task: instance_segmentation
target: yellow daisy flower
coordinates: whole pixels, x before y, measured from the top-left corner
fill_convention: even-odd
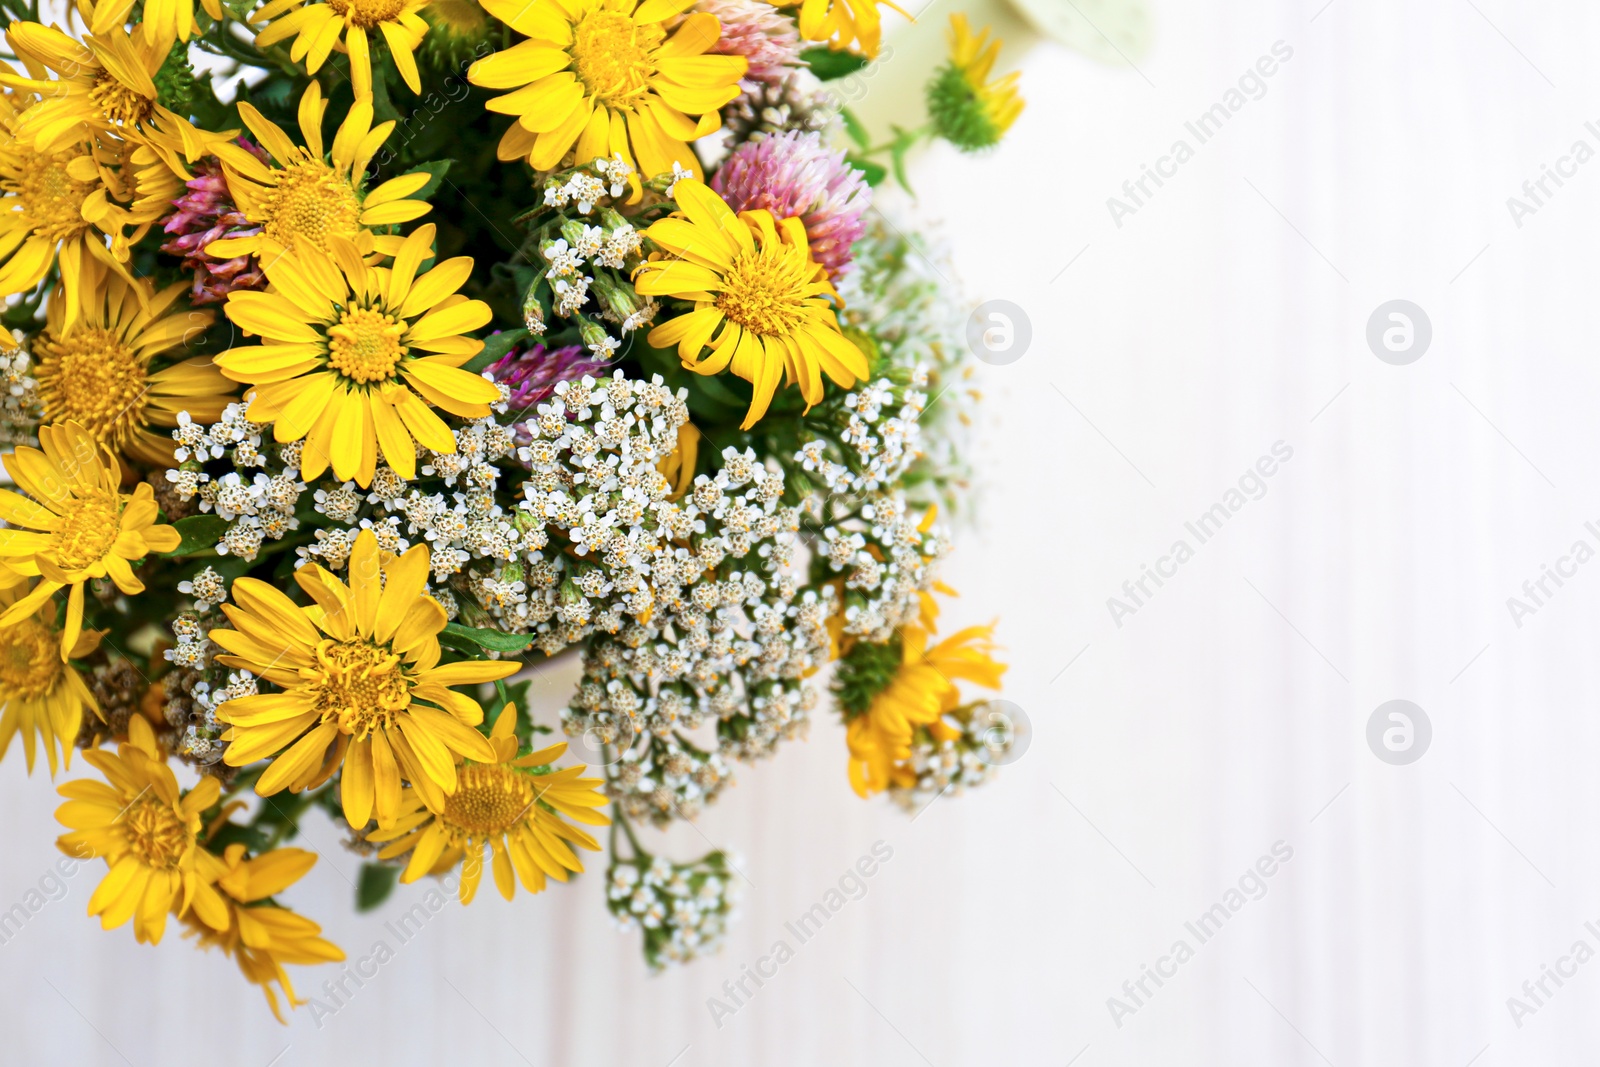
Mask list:
[[[864,798],[914,774],[907,768],[914,731],[919,727],[939,731],[941,717],[961,704],[956,678],[992,689],[999,689],[1006,666],[993,659],[993,625],[968,627],[930,648],[932,629],[924,620],[904,626],[899,634],[901,662],[891,682],[874,697],[866,711],[848,722],[847,741],[850,755],[849,774],[853,789]]]
[[[171,207],[171,200],[181,192],[182,182],[149,146],[112,142],[73,142],[52,152],[36,150],[15,134],[18,115],[10,109],[16,94],[3,94],[0,105],[0,299],[31,290],[45,278],[58,257],[67,325],[78,316],[80,283],[87,261],[94,258],[132,284],[127,264],[131,249]]]
[[[46,328],[33,340],[34,374],[47,423],[75,421],[119,456],[162,470],[176,465],[171,430],[183,410],[202,424],[219,420],[235,386],[205,357],[195,357],[152,371],[151,362],[202,333],[214,321],[214,312],[189,309],[176,301],[188,286],[180,281],[153,296],[145,280],[131,285],[92,258],[86,263],[84,293],[90,300],[74,324],[65,325],[65,300],[60,289],[51,294]]]
[[[482,88],[516,90],[488,102],[487,109],[518,117],[499,143],[500,160],[524,158],[537,170],[554,169],[570,151],[575,164],[620,154],[647,178],[672,171],[674,161],[701,177],[698,160],[686,142],[716,131],[721,125],[719,109],[739,95],[738,83],[748,67],[744,56],[705,55],[720,39],[720,23],[714,15],[696,12],[683,19],[669,37],[670,24],[695,2],[689,0],[482,0],[484,8],[529,39],[475,63],[468,72],[469,81]]]
[[[483,719],[479,703],[447,687],[496,681],[515,673],[522,665],[514,661],[466,661],[440,665],[438,634],[447,622],[443,608],[424,592],[429,572],[429,549],[421,544],[383,562],[373,533],[362,531],[349,560],[350,586],[315,564],[300,567],[294,578],[315,605],[301,608],[271,584],[246,576],[230,587],[234,603],[222,606],[234,628],[212,630],[209,638],[227,652],[218,662],[251,671],[282,690],[228,701],[218,715],[228,725],[226,764],[238,767],[278,753],[257,781],[256,790],[262,796],[302,789],[342,767],[341,793],[344,813],[351,827],[362,828],[375,811],[380,827],[392,826],[401,813],[401,779],[408,780],[437,811],[458,787],[457,758],[493,762],[496,752],[475,728]]]
[[[482,349],[482,342],[462,335],[489,322],[493,314],[485,303],[454,295],[472,272],[470,256],[444,260],[419,277],[416,269],[431,253],[434,227],[429,223],[406,237],[390,269],[369,268],[351,243],[335,238],[332,259],[317,249],[267,251],[261,260],[273,292],[232,291],[224,311],[238,327],[261,336],[263,344],[230,349],[215,358],[224,375],[249,385],[247,418],[273,425],[277,442],[306,439],[300,473],[309,481],[331,466],[337,478],[370,485],[379,455],[406,480],[415,477],[414,439],[435,452],[453,453],[457,447],[451,430],[429,405],[466,419],[486,417],[500,393],[494,383],[459,367]]]
[[[867,357],[840,330],[835,309],[839,299],[823,268],[813,261],[802,219],[775,220],[765,209],[735,213],[704,183],[686,178],[678,182],[673,196],[681,211],[650,226],[644,235],[668,255],[645,262],[634,282],[639,295],[694,300],[694,310],[661,323],[647,337],[654,347],[677,346],[684,368],[709,376],[728,370],[753,384],[752,402],[741,428],[748,429],[764,416],[781,379],[799,386],[808,408],[823,398],[822,372],[843,389],[868,376]]]
[[[14,22],[4,33],[15,54],[28,65],[33,77],[18,76],[8,68],[0,72],[0,83],[39,97],[23,115],[14,132],[40,152],[53,152],[98,133],[110,133],[152,146],[180,174],[184,173],[177,152],[193,163],[215,143],[229,141],[237,130],[217,135],[199,130],[181,116],[160,104],[154,78],[169,53],[172,39],[144,32],[129,32],[118,18],[78,40],[55,28],[24,21]]]
[[[101,750],[87,750],[83,756],[106,776],[109,783],[82,778],[65,783],[57,791],[69,799],[56,810],[56,818],[71,831],[57,839],[58,848],[75,858],[96,857],[105,859],[110,869],[91,897],[87,913],[100,916],[104,930],[133,920],[136,939],[141,943],[159,943],[170,911],[182,916],[192,911],[214,929],[226,929],[231,916],[212,883],[225,871],[222,862],[198,843],[202,813],[216,803],[221,789],[215,777],[205,777],[190,791],[181,794],[176,778],[164,762],[148,722],[136,715],[129,720],[129,740],[114,754]]]
[[[401,76],[413,93],[421,94],[421,82],[414,55],[429,26],[418,14],[428,0],[297,0],[272,0],[249,16],[250,23],[271,22],[255,37],[258,49],[295,36],[290,54],[295,63],[305,59],[308,72],[315,74],[335,48],[349,53],[352,85],[358,97],[373,92],[369,31],[380,31]]]
[[[495,885],[506,900],[513,899],[517,879],[528,893],[538,893],[547,887],[546,877],[566,882],[569,872],[582,872],[582,863],[567,842],[596,852],[600,847],[593,837],[560,818],[598,826],[609,825],[610,819],[594,810],[609,803],[600,790],[603,779],[580,777],[580,766],[540,774],[532,769],[550,765],[567,750],[562,742],[517,758],[516,709],[508,704],[495,721],[490,740],[496,758],[490,762],[468,763],[459,770],[460,787],[445,799],[442,812],[432,812],[413,790],[404,795],[400,817],[394,826],[368,835],[369,840],[383,844],[380,860],[412,853],[400,882],[410,883],[429,873],[443,873],[462,863],[459,900],[466,905],[474,898],[483,870],[485,844],[491,851]]]
[[[159,511],[149,483],[140,483],[131,495],[120,492],[120,467],[113,453],[77,422],[39,427],[42,450],[20,445],[6,459],[7,471],[32,500],[9,490],[0,490],[0,517],[13,528],[0,530],[0,561],[22,575],[43,577],[30,592],[0,613],[0,629],[28,620],[58,589],[70,588],[65,625],[61,633],[60,654],[65,661],[77,645],[82,628],[85,580],[109,577],[123,593],[131,596],[145,589],[128,564],[147,555],[175,550],[182,539],[172,526],[155,524]]]
[[[59,653],[56,603],[49,600],[34,614],[5,629],[0,629],[0,760],[5,754],[14,736],[21,732],[27,769],[30,775],[35,762],[36,736],[42,743],[53,778],[57,770],[59,748],[63,765],[68,768],[86,707],[100,715],[99,706],[81,674],[63,661]],[[93,630],[82,631],[68,655],[74,659],[88,656],[98,648],[102,634]],[[22,596],[26,589],[20,584],[0,590],[0,607],[8,607]]]
[[[238,105],[244,122],[275,163],[272,167],[231,141],[213,148],[224,165],[229,190],[244,217],[263,228],[259,235],[213,241],[204,250],[217,259],[259,254],[272,242],[295,249],[306,242],[327,252],[331,238],[342,237],[353,241],[364,257],[376,250],[392,256],[400,238],[376,238],[368,228],[412,221],[432,210],[426,202],[405,199],[429,181],[427,173],[401,175],[367,191],[365,174],[370,161],[394,127],[393,120],[372,127],[373,108],[370,96],[358,98],[343,119],[331,145],[331,161],[323,145],[322,126],[327,104],[314,80],[302,95],[297,115],[305,147],[298,145],[246,101]]]
[[[806,40],[826,43],[835,51],[852,50],[870,60],[878,57],[882,34],[881,20],[877,7],[880,2],[910,20],[914,17],[890,0],[801,0],[797,5],[782,5],[797,7],[797,22],[801,36]]]
[[[997,144],[1023,110],[1024,103],[1016,87],[1021,72],[1013,72],[994,82],[987,81],[1002,45],[998,38],[990,43],[988,28],[974,37],[964,14],[950,16],[950,60],[935,74],[926,91],[930,118],[938,134],[965,151],[977,151]]]
[[[309,965],[346,959],[340,948],[321,937],[321,927],[315,922],[273,902],[262,903],[298,881],[316,863],[316,854],[295,848],[280,848],[245,860],[246,846],[238,842],[227,847],[221,860],[226,870],[215,882],[225,904],[228,924],[220,930],[212,928],[195,912],[186,917],[186,936],[195,936],[201,948],[217,947],[236,962],[247,980],[261,987],[278,1022],[285,1022],[273,984],[279,987],[291,1009],[305,1002],[295,993],[283,964]]]
[[[186,41],[200,30],[195,18],[193,0],[146,0],[142,10],[141,23],[146,33],[170,47],[174,40]],[[77,0],[78,11],[94,34],[103,34],[123,26],[128,20],[136,0]],[[220,0],[202,0],[203,9],[214,20],[220,22],[224,18]]]

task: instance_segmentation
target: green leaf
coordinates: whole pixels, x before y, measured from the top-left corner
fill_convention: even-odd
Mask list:
[[[865,57],[846,51],[838,51],[822,46],[818,46],[806,49],[800,53],[801,59],[808,64],[813,74],[820,80],[825,81],[834,80],[856,72],[866,66],[868,62]]]
[[[209,513],[185,517],[172,524],[181,537],[180,545],[172,551],[163,554],[167,558],[190,556],[207,552],[214,554],[217,543],[227,531],[229,524],[219,516]]]
[[[864,150],[869,149],[870,141],[866,128],[850,109],[842,107],[839,114],[847,134],[858,147]]]
[[[484,349],[462,366],[463,369],[475,374],[480,373],[492,364],[502,358],[518,343],[528,336],[526,329],[519,328],[494,334],[484,339]]]
[[[357,912],[368,912],[378,907],[390,896],[397,882],[399,868],[393,866],[370,863],[364,863],[359,870],[356,902]]]
[[[426,200],[434,194],[441,186],[445,176],[454,161],[447,158],[422,163],[404,173],[409,174],[426,173],[430,175],[429,181],[418,190],[408,195],[408,199]]]
[[[908,131],[898,127],[893,127],[896,136],[890,147],[892,171],[898,184],[909,193],[915,195],[907,179],[904,163],[906,154],[915,144],[919,136],[918,131]]]
[[[869,186],[876,186],[882,183],[889,171],[882,165],[854,154],[850,154],[845,157],[848,164],[862,172],[864,179]]]
[[[456,623],[447,623],[441,635],[442,638],[455,638],[454,644],[458,647],[463,643],[498,652],[516,652],[526,649],[531,643],[533,635],[523,634],[509,634],[492,629],[466,626]]]

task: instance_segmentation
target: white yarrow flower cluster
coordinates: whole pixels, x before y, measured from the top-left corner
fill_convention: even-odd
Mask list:
[[[0,346],[0,444],[37,444],[37,426],[43,415],[42,406],[38,396],[38,382],[31,376],[32,360],[27,348],[19,347],[7,352]]]
[[[738,896],[730,860],[720,852],[713,852],[693,863],[677,864],[644,853],[628,859],[614,859],[608,873],[607,904],[622,931],[638,929],[643,932],[645,958],[654,969],[675,963],[683,963],[719,951]]]

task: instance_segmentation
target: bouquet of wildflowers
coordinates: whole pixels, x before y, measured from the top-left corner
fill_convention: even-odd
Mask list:
[[[497,894],[539,893],[608,853],[608,905],[657,967],[713,948],[729,914],[731,862],[720,852],[681,862],[651,853],[640,831],[694,816],[733,782],[733,767],[767,757],[824,713],[848,725],[847,779],[861,796],[885,792],[909,806],[986,779],[1003,744],[980,727],[1000,674],[990,624],[939,633],[936,567],[951,545],[939,517],[963,501],[962,432],[974,394],[961,360],[963,307],[926,248],[878,215],[872,195],[919,139],[941,137],[968,151],[993,146],[1021,110],[1013,79],[989,79],[998,45],[952,19],[950,60],[928,82],[928,123],[875,146],[827,85],[873,59],[880,42],[879,10],[861,0],[267,0],[82,0],[56,11],[0,0],[7,15],[0,109],[0,365],[7,488],[0,503],[0,748],[64,773],[77,752],[95,773],[60,784],[61,849],[106,864],[88,912],[156,943],[174,919],[185,934],[232,957],[278,1011],[299,1002],[285,968],[344,958],[290,902],[317,855],[289,844],[312,808],[343,825],[363,861],[357,905],[371,908],[398,882],[448,875],[469,904],[488,873]],[[562,655],[581,660],[581,676],[560,714],[530,715],[523,670]]]

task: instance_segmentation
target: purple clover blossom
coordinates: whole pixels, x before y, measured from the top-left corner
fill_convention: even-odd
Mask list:
[[[863,216],[871,201],[871,191],[862,173],[845,162],[844,153],[827,149],[817,131],[789,131],[744,142],[729,156],[710,183],[734,211],[766,209],[777,218],[799,217],[805,226],[813,258],[835,277],[845,272],[851,260],[851,246],[864,232]]]
[[[261,227],[250,222],[237,207],[228,188],[221,165],[214,157],[207,157],[194,167],[195,176],[185,183],[188,191],[172,203],[176,209],[164,222],[163,231],[177,236],[161,245],[161,251],[183,258],[184,267],[194,271],[191,299],[194,305],[219,303],[232,291],[264,288],[267,281],[256,257],[247,255],[220,260],[206,253],[205,247],[218,239],[251,236],[261,232]],[[236,142],[266,163],[268,157],[259,148],[243,138]]]
[[[581,346],[573,345],[550,349],[536,342],[531,348],[511,351],[487,368],[494,380],[510,388],[509,408],[514,412],[524,412],[552,396],[558,382],[577,379],[587,374],[599,377],[610,365],[607,361],[587,355]]]
[[[794,18],[762,0],[699,0],[695,10],[716,16],[720,25],[720,38],[712,54],[744,56],[748,61],[748,69],[741,83],[747,93],[758,84],[777,86],[800,64],[801,41]]]

